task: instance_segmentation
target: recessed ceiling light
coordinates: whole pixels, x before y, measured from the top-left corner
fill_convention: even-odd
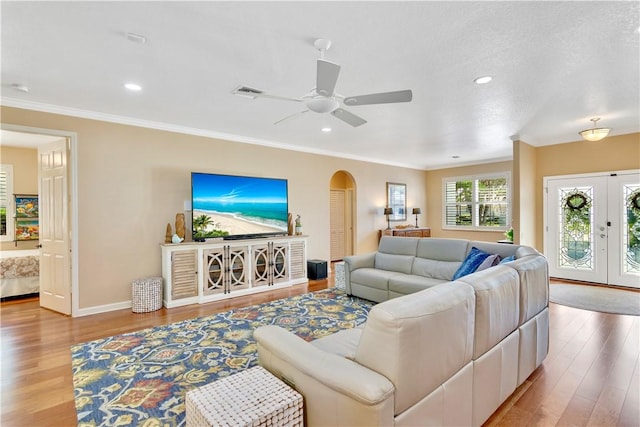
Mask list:
[[[328,127],[324,127],[320,130],[322,130],[322,132],[327,132],[327,133],[332,131],[332,128]]]
[[[124,86],[125,88],[131,91],[141,91],[142,89],[143,88],[139,85],[134,83],[128,83],[124,84]]]
[[[491,81],[493,77],[489,76],[482,76],[484,77],[479,77],[474,80],[475,83],[478,84],[485,84]]]
[[[145,36],[133,33],[126,33],[127,39],[132,42],[137,43],[144,44],[147,42],[147,38]]]

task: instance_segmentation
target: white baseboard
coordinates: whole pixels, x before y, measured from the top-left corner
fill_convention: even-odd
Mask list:
[[[90,307],[78,309],[77,313],[74,313],[73,317],[79,317],[97,314],[103,313],[130,308],[132,307],[132,301],[125,301],[116,303]]]

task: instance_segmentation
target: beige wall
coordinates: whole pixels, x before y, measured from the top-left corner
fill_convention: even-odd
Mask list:
[[[534,208],[536,201],[536,169],[537,165],[536,152],[536,148],[521,141],[515,141],[513,153],[514,158],[512,200],[512,225],[514,229],[514,243],[532,246],[536,247],[536,211]]]
[[[303,220],[303,233],[309,236],[308,258],[329,259],[329,190],[332,177],[336,171],[344,170],[353,176],[357,195],[356,253],[372,252],[377,246],[378,230],[387,227],[381,210],[386,204],[386,181],[407,183],[407,207],[421,207],[424,213],[419,224],[431,227],[433,236],[493,241],[505,238],[502,232],[469,232],[442,230],[441,186],[443,177],[516,170],[518,185],[513,194],[521,220],[519,238],[529,240],[528,233],[535,231],[535,247],[542,250],[542,178],[546,176],[605,171],[640,169],[640,134],[613,136],[597,143],[579,142],[535,148],[526,145],[514,146],[518,153],[517,160],[430,171],[422,171],[181,134],[7,107],[1,107],[2,123],[74,132],[77,136],[79,269],[79,307],[83,309],[130,301],[130,284],[133,279],[160,274],[160,244],[163,240],[167,223],[174,223],[176,213],[184,210],[184,202],[190,200],[190,171],[196,171],[285,178],[289,180],[290,210],[293,215],[300,214]]]
[[[0,146],[0,163],[13,165],[13,194],[38,194],[37,169],[37,149]],[[16,244],[13,242],[2,242],[0,245],[0,250],[23,250],[36,248],[38,241],[21,241]]]
[[[386,181],[407,183],[409,206],[426,206],[426,172],[422,171],[207,138],[7,107],[2,107],[2,123],[73,132],[77,134],[78,241],[79,305],[81,309],[130,301],[130,286],[132,279],[161,274],[160,244],[164,239],[166,223],[174,224],[176,213],[183,212],[184,202],[190,200],[190,172],[195,171],[285,178],[289,180],[290,211],[294,216],[300,214],[303,221],[303,233],[309,236],[308,257],[329,260],[329,191],[331,178],[336,171],[343,170],[351,174],[355,181],[357,198],[356,253],[373,251],[377,246],[377,230],[386,227],[385,217],[377,211],[386,205]]]
[[[476,231],[444,230],[442,227],[442,183],[443,178],[500,172],[512,172],[512,161],[491,163],[427,171],[427,205],[426,226],[431,227],[431,236],[436,237],[457,238],[474,240],[491,241],[501,240],[505,238],[503,231]]]
[[[442,230],[442,178],[505,171],[513,170],[513,207],[514,240],[523,244],[530,245],[541,251],[544,247],[543,232],[543,177],[640,169],[640,133],[623,135],[611,136],[599,142],[579,141],[539,147],[533,147],[521,141],[514,142],[514,162],[503,162],[427,171],[427,226],[431,227],[433,237],[443,237],[493,241],[505,238],[502,232],[483,232]]]
[[[595,142],[581,141],[540,147],[536,149],[536,186],[535,191],[536,199],[535,203],[536,221],[536,247],[541,251],[544,245],[543,220],[543,181],[545,177],[602,172],[610,172],[640,169],[640,132],[617,136],[610,136],[600,141]]]

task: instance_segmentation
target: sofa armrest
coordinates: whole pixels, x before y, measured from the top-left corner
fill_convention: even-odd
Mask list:
[[[394,386],[387,378],[351,360],[321,350],[281,327],[271,325],[257,328],[254,333],[258,348],[259,364],[296,389],[304,396],[306,416],[309,425],[389,425],[393,424]]]
[[[360,268],[375,268],[375,257],[376,253],[374,251],[373,253],[358,255],[354,255],[345,257],[344,260],[346,268],[345,270],[350,272]]]
[[[345,290],[348,295],[352,295],[353,293],[351,287],[351,273],[356,270],[362,268],[375,268],[375,260],[376,252],[367,254],[357,255],[348,256],[344,258],[345,267],[344,271],[345,281]]]

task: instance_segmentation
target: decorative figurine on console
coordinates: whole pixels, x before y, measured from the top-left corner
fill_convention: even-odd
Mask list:
[[[302,234],[301,229],[301,217],[299,214],[296,216],[295,225],[295,233],[296,235],[300,235]]]

